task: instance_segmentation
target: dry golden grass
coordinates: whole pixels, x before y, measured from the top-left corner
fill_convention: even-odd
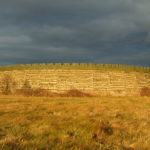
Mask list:
[[[30,97],[26,98],[21,96],[20,97],[10,96],[0,96],[0,150],[150,150],[150,98],[92,98],[94,97],[86,98],[40,98]]]

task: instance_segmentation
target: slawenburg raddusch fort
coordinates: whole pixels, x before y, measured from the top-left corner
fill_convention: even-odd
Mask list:
[[[100,64],[72,63],[73,64],[65,63],[52,63],[48,64],[32,64],[20,65],[0,66],[0,79],[2,79],[6,74],[10,74],[15,80],[17,84],[16,87],[17,89],[21,89],[25,81],[28,80],[32,88],[37,88],[46,89],[53,92],[63,92],[71,89],[75,89],[90,93],[94,95],[105,96],[109,95],[112,96],[139,96],[141,88],[150,88],[150,68],[148,67],[129,66],[123,65]]]

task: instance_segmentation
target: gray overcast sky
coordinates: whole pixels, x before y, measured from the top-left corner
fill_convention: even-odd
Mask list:
[[[70,62],[107,63],[119,64],[136,65],[150,66],[150,0],[0,0],[0,65],[16,64],[21,63],[33,63]]]

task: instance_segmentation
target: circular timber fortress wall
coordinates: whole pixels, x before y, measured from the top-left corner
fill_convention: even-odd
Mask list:
[[[133,72],[117,71],[113,71],[91,70],[74,70],[68,69],[70,70],[56,69],[45,69],[39,70],[33,69],[35,70],[20,70],[4,71],[0,71],[0,79],[7,74],[8,74],[12,75],[15,80],[17,84],[17,86],[16,84],[17,89],[21,89],[23,85],[26,80],[29,81],[30,84],[32,88],[38,88],[45,89],[49,90],[53,92],[62,92],[67,91],[71,89],[76,89],[90,93],[96,95],[107,96],[105,95],[118,96],[139,96],[140,94],[140,90],[145,87],[150,88],[150,73]]]

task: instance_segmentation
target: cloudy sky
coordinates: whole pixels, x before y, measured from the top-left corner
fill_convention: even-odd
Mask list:
[[[62,63],[67,62],[72,63],[70,62],[106,63],[134,65],[150,66],[150,0],[0,0],[0,65],[32,63],[51,63],[60,62]]]

